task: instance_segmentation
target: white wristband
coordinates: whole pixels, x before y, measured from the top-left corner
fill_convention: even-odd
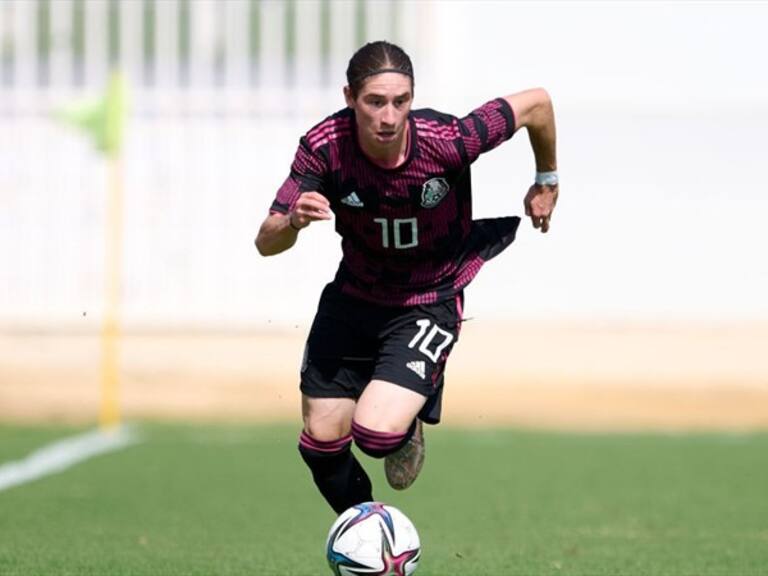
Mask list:
[[[540,172],[536,171],[535,182],[537,185],[550,186],[557,186],[559,181],[557,171]]]

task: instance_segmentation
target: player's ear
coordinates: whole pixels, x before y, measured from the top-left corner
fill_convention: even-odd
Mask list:
[[[352,94],[351,88],[348,86],[344,86],[343,91],[346,103],[348,107],[354,109],[355,107],[355,100]]]

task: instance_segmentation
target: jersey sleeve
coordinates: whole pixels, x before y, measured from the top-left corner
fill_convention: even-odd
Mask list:
[[[302,137],[291,167],[289,175],[279,189],[270,208],[270,213],[280,213],[285,214],[293,210],[298,199],[303,192],[310,191],[325,192],[326,172],[327,164],[323,155],[317,150],[313,151],[306,137]]]
[[[513,110],[505,99],[497,98],[472,111],[469,115],[459,120],[460,131],[469,163],[475,162],[479,155],[493,149],[503,142],[511,138],[516,128]]]

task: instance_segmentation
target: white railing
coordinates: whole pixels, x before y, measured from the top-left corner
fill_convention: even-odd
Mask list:
[[[309,316],[314,303],[301,291],[310,281],[318,286],[333,274],[337,241],[329,227],[312,235],[291,257],[270,261],[259,259],[251,242],[278,186],[286,176],[300,134],[343,104],[341,93],[346,65],[359,40],[390,38],[402,43],[414,58],[427,39],[410,20],[421,18],[429,9],[426,4],[391,1],[321,1],[233,0],[122,0],[1,0],[0,5],[0,319],[2,325],[53,325],[98,326],[103,299],[106,163],[81,134],[53,120],[51,112],[73,101],[102,94],[111,65],[119,67],[128,79],[131,107],[122,159],[125,189],[122,312],[126,324],[196,324],[230,326]],[[147,57],[147,7],[154,7],[153,57]],[[48,41],[40,40],[41,20],[49,22]],[[306,258],[313,251],[326,251],[324,258]],[[179,22],[188,7],[188,30]],[[189,33],[188,56],[182,36]]]
[[[383,38],[405,43],[410,51],[423,44],[424,33],[407,24],[429,12],[429,4],[388,0],[7,0],[0,3],[0,65],[4,108],[7,113],[45,108],[51,92],[66,94],[101,90],[111,68],[118,68],[127,76],[141,108],[153,109],[153,95],[160,94],[159,103],[185,93],[192,100],[217,100],[210,92],[240,94],[210,104],[216,109],[230,102],[236,107],[250,93],[253,113],[286,112],[284,95],[297,92],[315,94],[338,89],[349,57],[363,41]]]

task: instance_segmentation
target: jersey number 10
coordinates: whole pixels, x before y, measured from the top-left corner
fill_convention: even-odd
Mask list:
[[[385,218],[375,218],[374,222],[380,224],[382,229],[382,247],[388,248],[392,245],[397,249],[405,249],[414,247],[418,245],[418,234],[417,217],[411,218],[396,218],[391,221]]]

